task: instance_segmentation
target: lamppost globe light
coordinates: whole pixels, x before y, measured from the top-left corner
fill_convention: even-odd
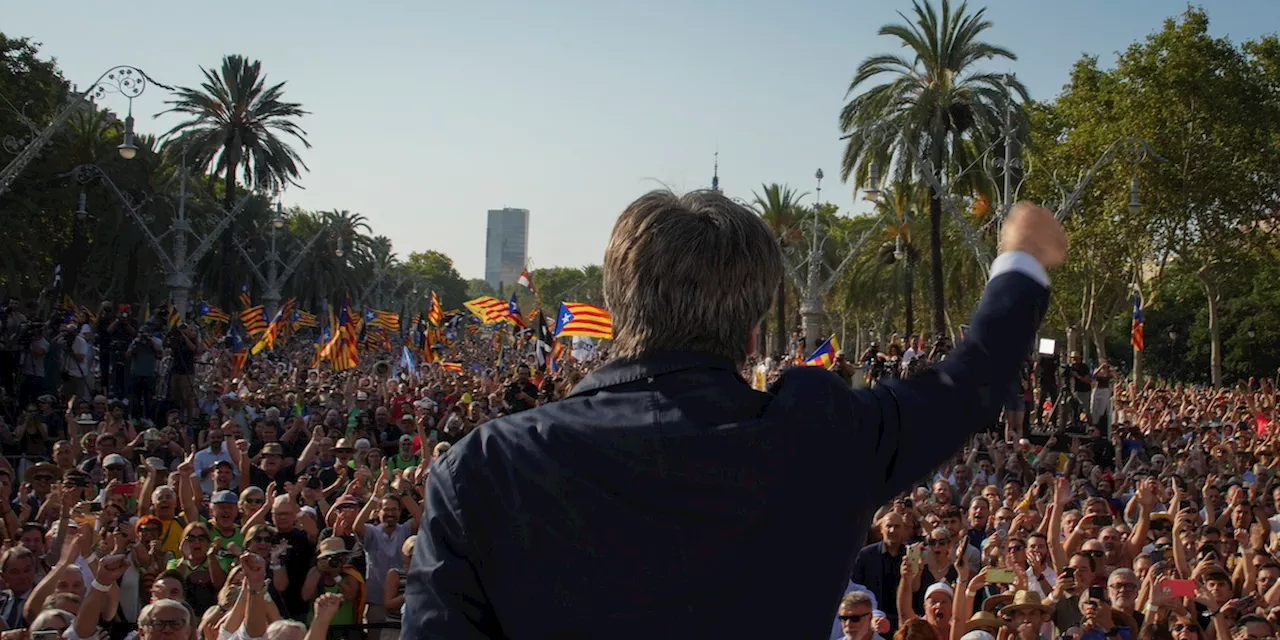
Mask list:
[[[1174,328],[1170,328],[1168,332],[1169,337],[1171,341],[1176,341],[1178,334]]]
[[[285,224],[285,219],[280,215],[278,214],[272,218],[272,225],[275,229],[279,230],[284,228]]]
[[[130,112],[125,121],[123,136],[123,141],[117,148],[122,159],[129,160],[133,159],[136,155],[137,149],[134,143],[134,119]]]
[[[878,185],[880,178],[878,165],[873,159],[868,168],[867,186],[864,190],[864,200],[874,203],[878,201],[879,193]]]
[[[1248,338],[1252,340],[1256,337],[1256,334],[1254,329],[1248,329],[1247,334]]]

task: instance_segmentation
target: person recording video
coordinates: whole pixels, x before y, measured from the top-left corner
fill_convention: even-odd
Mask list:
[[[151,416],[153,409],[158,367],[158,363],[163,353],[163,342],[156,334],[156,326],[151,322],[147,322],[138,331],[135,337],[126,350],[126,356],[129,362],[130,386],[130,395],[134,400],[130,408],[135,420]]]
[[[90,349],[88,343],[82,336],[76,324],[72,323],[63,326],[58,333],[58,340],[61,344],[61,377],[62,385],[61,392],[64,397],[72,397],[86,401],[90,400],[88,381],[91,365]]]

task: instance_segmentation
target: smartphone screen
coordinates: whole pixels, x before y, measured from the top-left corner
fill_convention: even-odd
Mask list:
[[[1005,568],[1001,569],[988,569],[986,581],[990,584],[1013,584],[1015,580],[1015,575],[1012,569]]]
[[[1098,526],[1109,526],[1113,524],[1113,518],[1109,515],[1103,515],[1101,516],[1095,516],[1093,519],[1093,523]]]

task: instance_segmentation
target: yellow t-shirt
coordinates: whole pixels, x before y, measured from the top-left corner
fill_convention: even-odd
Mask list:
[[[182,533],[185,526],[176,520],[162,521],[162,528],[159,540],[162,550],[169,552],[175,557],[181,557],[181,553]]]

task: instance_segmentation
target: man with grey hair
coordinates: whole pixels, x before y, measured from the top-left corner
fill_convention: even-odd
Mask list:
[[[1017,205],[1002,227],[1002,250],[962,347],[943,362],[907,380],[890,380],[873,389],[852,389],[823,368],[792,368],[765,392],[753,390],[740,376],[784,273],[779,242],[756,214],[717,192],[701,191],[682,196],[656,191],[633,202],[617,220],[605,251],[603,289],[612,316],[615,359],[582,380],[564,400],[488,422],[462,439],[432,465],[424,517],[407,583],[403,635],[410,638],[603,637],[615,638],[710,637],[724,634],[726,615],[746,616],[754,637],[824,637],[831,624],[876,507],[917,482],[998,417],[1004,393],[1015,381],[1048,304],[1048,274],[1066,255],[1065,233],[1049,211],[1030,205]]]

